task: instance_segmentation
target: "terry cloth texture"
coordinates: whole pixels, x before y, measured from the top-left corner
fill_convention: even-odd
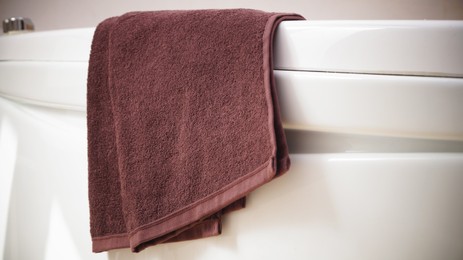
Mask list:
[[[87,103],[90,221],[94,253],[128,246],[135,252],[159,243],[192,239],[221,234],[220,218],[223,213],[244,207],[244,197],[253,190],[287,171],[290,164],[286,142],[280,119],[279,110],[272,74],[272,40],[277,25],[284,20],[301,20],[301,16],[293,14],[270,13],[252,10],[238,9],[232,10],[159,11],[151,12],[133,12],[108,19],[99,24],[94,34],[89,65]]]

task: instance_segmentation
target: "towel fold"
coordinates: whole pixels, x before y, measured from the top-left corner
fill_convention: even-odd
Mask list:
[[[301,20],[301,16],[293,14],[270,13],[244,9],[230,10],[161,11],[149,12],[134,12],[108,19],[99,24],[94,34],[89,65],[87,104],[90,220],[93,251],[97,252],[129,246],[135,253],[154,244],[199,238],[221,234],[221,214],[244,207],[244,197],[253,190],[288,170],[290,163],[272,76],[272,40],[277,25],[284,20]]]

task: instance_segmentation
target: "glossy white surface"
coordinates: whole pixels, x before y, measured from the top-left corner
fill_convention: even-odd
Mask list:
[[[79,112],[46,108],[19,104],[0,97],[0,136],[5,136],[9,139],[1,139],[0,151],[8,151],[8,156],[0,159],[6,161],[7,165],[1,164],[0,185],[6,185],[5,180],[10,179],[9,188],[9,201],[5,202],[8,210],[0,212],[0,221],[7,223],[6,230],[0,230],[4,244],[3,259],[45,259],[49,260],[68,259],[106,259],[105,254],[91,254],[91,244],[89,230],[89,221],[87,190],[86,131],[86,117],[84,112]]]
[[[429,75],[463,77],[463,21],[310,21],[300,22],[289,21],[281,24],[277,31],[275,43],[275,69],[291,70],[328,71],[382,74]]]
[[[293,71],[280,71],[276,70],[275,75],[282,116],[286,128],[291,129],[337,132],[438,139],[463,140],[463,78],[423,77],[355,74],[341,73],[328,73]]]
[[[463,214],[462,190],[463,176],[463,154],[312,154],[308,155],[292,155],[293,166],[288,174],[260,188],[249,196],[247,208],[227,215],[225,219],[221,236],[200,240],[156,246],[134,256],[127,250],[115,250],[109,253],[109,259],[280,259],[355,260],[362,259],[391,260],[433,260],[438,259],[457,260],[462,259],[463,228],[461,221]]]
[[[6,232],[8,224],[7,217],[9,210],[13,176],[15,167],[18,140],[17,139],[17,133],[9,118],[1,117],[0,122],[0,256],[4,251],[6,240]]]
[[[14,61],[0,62],[0,96],[16,100],[20,102],[58,108],[85,111],[86,107],[86,88],[88,61],[76,62],[64,61],[60,62],[52,61]]]
[[[262,187],[250,195],[246,209],[228,214],[225,219],[221,236],[200,240],[162,245],[148,249],[137,255],[126,249],[112,251],[108,254],[90,254],[90,238],[88,228],[88,208],[86,180],[85,113],[23,105],[0,98],[0,123],[3,136],[7,128],[13,128],[16,136],[10,144],[15,142],[14,165],[9,172],[1,172],[13,176],[8,214],[4,259],[218,259],[408,259],[439,259],[458,260],[462,258],[463,228],[461,221],[463,217],[463,189],[463,153],[345,153],[341,152],[320,154],[315,150],[305,154],[292,154],[292,169],[288,174]],[[319,140],[309,138],[301,141],[308,147],[319,146]],[[14,150],[3,141],[0,146],[4,150]],[[355,140],[348,145],[356,147]]]
[[[275,42],[275,69],[292,70],[328,71],[384,74],[430,75],[463,77],[463,53],[460,48],[463,44],[463,21],[364,21],[288,21],[281,23],[277,31]],[[61,30],[9,36],[0,36],[0,60],[47,61],[87,61],[94,28],[84,28],[80,29]]]
[[[401,76],[291,71],[275,70],[275,75],[283,119],[286,128],[293,129],[367,134],[457,140],[463,140],[463,78]],[[0,95],[23,102],[61,108],[85,111],[87,62],[28,62],[0,62]],[[28,77],[16,77],[18,71],[22,71]],[[34,82],[43,82],[39,86]]]
[[[326,64],[342,66],[348,70],[362,68],[364,73],[415,74],[420,71],[424,74],[459,75],[461,47],[453,45],[461,39],[461,34],[453,35],[448,31],[459,32],[460,22],[326,22],[284,23],[279,31],[277,42],[282,40],[284,30],[304,40],[303,47],[292,39],[276,45],[277,66],[293,61],[299,71],[285,71],[293,68],[285,67],[275,73],[292,160],[292,168],[288,174],[260,188],[249,196],[247,208],[226,215],[221,236],[206,239],[155,246],[135,255],[125,248],[102,254],[92,254],[88,218],[85,108],[86,77],[89,48],[93,29],[68,30],[0,37],[0,255],[5,259],[206,259],[336,259],[343,260],[374,259],[421,260],[434,259],[463,260],[463,199],[463,113],[462,78],[368,75],[345,73],[322,73],[303,71],[312,69],[304,64],[316,64],[318,71],[327,69]],[[440,65],[403,62],[391,43],[392,36],[402,39],[429,40],[437,36],[447,38],[435,40],[433,46],[442,52],[450,50],[455,55],[442,61],[434,52],[425,57],[412,56],[426,63],[435,62]],[[301,38],[301,27],[314,34],[314,38]],[[363,55],[349,55],[344,50],[365,51]],[[354,45],[360,39],[367,39],[363,47]],[[315,55],[301,59],[293,55],[296,48],[300,56]],[[415,37],[404,36],[405,24],[410,27],[406,30]],[[421,54],[418,47],[411,55]]]
[[[88,61],[94,28],[82,28],[78,29],[61,30],[26,33],[11,35],[0,35],[0,61],[82,61]]]
[[[278,28],[275,43],[275,66],[277,70],[327,71],[383,74],[435,75],[442,76],[463,77],[463,22],[458,21],[291,21],[285,21]],[[86,82],[86,71],[92,36],[95,28],[78,29],[0,36],[0,95],[22,100],[26,102],[43,104],[48,103],[52,106],[81,110],[85,109],[85,88],[80,87]],[[37,87],[37,82],[44,83],[41,87]]]

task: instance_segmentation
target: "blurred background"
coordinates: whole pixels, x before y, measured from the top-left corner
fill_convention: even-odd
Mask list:
[[[128,11],[143,10],[188,9],[243,8],[250,8],[268,11],[279,11],[296,12],[312,20],[321,20],[334,19],[338,20],[349,19],[372,19],[376,20],[383,19],[428,19],[459,20],[463,19],[463,0],[326,0],[322,1],[316,0],[240,0],[228,1],[206,0],[168,0],[133,0],[129,1],[113,0],[39,0],[0,0],[0,18],[4,19],[14,16],[21,16],[31,18],[37,30],[47,30],[83,27],[94,27],[101,21],[108,17],[119,15]]]

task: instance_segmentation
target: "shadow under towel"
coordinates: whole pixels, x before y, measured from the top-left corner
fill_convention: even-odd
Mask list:
[[[89,65],[87,103],[90,218],[94,253],[128,246],[135,252],[159,243],[193,239],[220,234],[220,218],[223,213],[244,207],[244,197],[253,190],[288,170],[290,164],[286,142],[280,119],[272,72],[272,42],[276,27],[282,20],[301,20],[301,15],[270,13],[252,10],[237,9],[232,10],[159,11],[151,12],[134,12],[108,19],[99,24],[94,34]]]

